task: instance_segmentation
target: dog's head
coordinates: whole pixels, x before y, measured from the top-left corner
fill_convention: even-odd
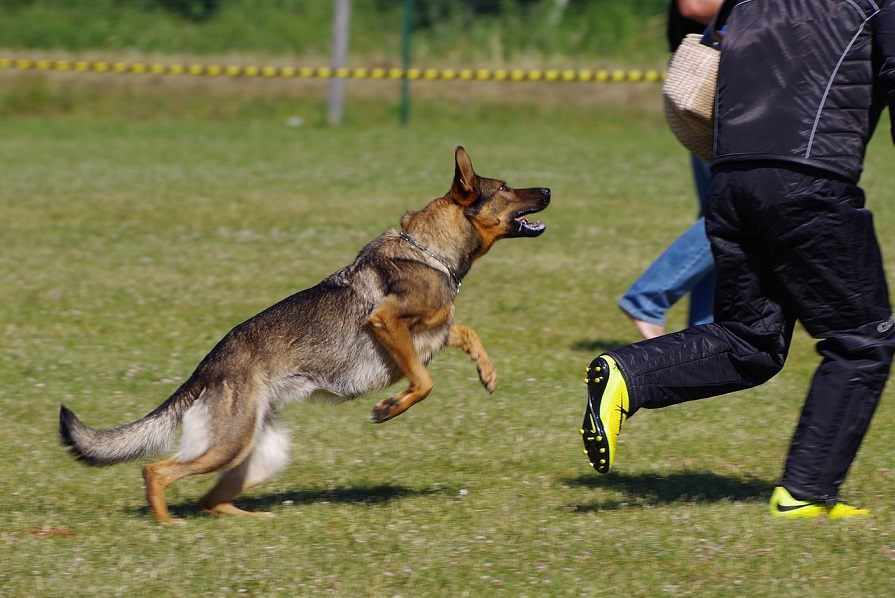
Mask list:
[[[502,180],[480,177],[475,173],[469,156],[461,145],[455,152],[455,175],[450,191],[444,196],[433,201],[422,210],[405,213],[401,221],[402,228],[419,239],[429,248],[450,259],[459,272],[466,273],[472,261],[485,254],[496,241],[505,238],[534,237],[541,235],[547,228],[542,222],[528,220],[527,216],[542,210],[550,203],[551,191],[547,188],[513,189]]]
[[[503,180],[481,177],[475,173],[470,159],[464,148],[460,145],[455,152],[455,172],[454,179],[449,195],[452,201],[463,208],[463,213],[479,234],[484,244],[478,255],[484,254],[497,240],[504,238],[533,237],[541,235],[547,227],[539,221],[530,221],[526,216],[540,211],[546,208],[550,202],[551,192],[549,188],[538,188],[516,189],[509,187]]]

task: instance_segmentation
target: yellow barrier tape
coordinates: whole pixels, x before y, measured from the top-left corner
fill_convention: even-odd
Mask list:
[[[580,70],[566,69],[562,70],[452,69],[349,68],[252,66],[185,64],[135,63],[76,60],[18,59],[0,58],[0,69],[10,69],[44,71],[66,71],[135,74],[280,78],[394,79],[423,80],[579,82],[656,82],[664,80],[665,73],[654,70]]]

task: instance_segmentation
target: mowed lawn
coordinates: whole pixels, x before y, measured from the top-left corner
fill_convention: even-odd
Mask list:
[[[890,593],[895,572],[895,407],[887,390],[843,493],[874,512],[872,519],[839,521],[774,521],[766,512],[817,356],[810,338],[798,331],[787,368],[767,385],[739,394],[637,415],[623,429],[614,473],[600,477],[587,466],[578,432],[584,400],[583,369],[597,353],[638,339],[614,302],[653,257],[694,219],[696,207],[686,157],[654,108],[627,109],[618,103],[531,109],[521,106],[420,107],[407,127],[386,111],[334,128],[286,119],[172,120],[163,118],[25,117],[0,120],[0,596],[399,596],[738,596],[743,595],[878,596]],[[499,388],[489,397],[465,354],[445,349],[430,365],[436,388],[428,399],[393,421],[374,426],[368,413],[385,392],[337,406],[294,404],[281,414],[293,434],[292,461],[286,472],[245,494],[239,506],[276,513],[271,520],[203,516],[194,503],[214,481],[208,476],[178,482],[168,492],[169,504],[186,525],[158,526],[147,512],[138,462],[100,470],[76,463],[55,436],[61,402],[92,426],[107,427],[137,419],[162,403],[231,327],[350,262],[365,243],[450,187],[455,146],[465,145],[479,174],[506,179],[512,187],[550,186],[554,202],[539,218],[548,225],[542,238],[501,241],[473,267],[457,299],[457,322],[476,328],[499,372]],[[895,154],[884,128],[872,148],[864,181],[890,270],[895,266]],[[684,326],[684,304],[671,313],[671,327]]]

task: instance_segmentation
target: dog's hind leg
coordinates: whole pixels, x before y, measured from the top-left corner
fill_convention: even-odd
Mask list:
[[[223,472],[217,484],[200,500],[199,505],[203,511],[216,514],[250,515],[259,516],[274,516],[268,512],[250,512],[240,509],[233,504],[233,499],[247,489],[265,481],[283,469],[288,461],[289,440],[288,435],[271,416],[267,417],[256,434],[252,450],[246,458],[234,468]]]
[[[209,473],[223,469],[234,459],[232,453],[215,450],[210,450],[198,458],[184,462],[176,455],[162,461],[147,465],[142,470],[147,498],[156,521],[169,521],[173,519],[168,508],[165,497],[165,492],[168,486],[178,480],[188,476]]]
[[[183,416],[181,448],[175,455],[162,461],[144,466],[143,471],[147,498],[156,520],[165,521],[172,519],[165,498],[165,492],[168,486],[180,479],[189,476],[233,469],[243,462],[252,451],[258,420],[258,407],[255,395],[250,387],[244,386],[237,388],[225,382],[214,387],[206,387],[198,398]]]
[[[490,394],[497,388],[497,375],[493,364],[488,356],[480,339],[474,330],[465,326],[453,325],[450,329],[447,345],[460,349],[467,353],[475,364],[477,368],[481,382]]]

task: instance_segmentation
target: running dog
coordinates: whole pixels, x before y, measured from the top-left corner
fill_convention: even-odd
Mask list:
[[[450,191],[421,209],[403,214],[400,231],[389,229],[361,250],[353,262],[312,287],[294,294],[232,329],[200,363],[192,375],[164,403],[140,420],[100,431],[86,426],[63,404],[60,411],[60,437],[75,457],[91,465],[104,466],[168,452],[179,424],[181,431],[180,449],[171,457],[145,466],[142,471],[149,504],[156,521],[171,520],[164,492],[173,482],[191,475],[220,472],[219,482],[198,502],[202,511],[218,514],[253,515],[233,505],[234,497],[281,471],[287,463],[289,438],[275,417],[286,404],[302,399],[339,402],[382,390],[406,377],[408,388],[375,404],[371,420],[379,424],[399,415],[429,395],[434,385],[425,365],[445,345],[464,350],[476,365],[481,383],[491,394],[498,384],[494,367],[474,329],[454,324],[454,300],[471,265],[500,239],[536,237],[544,232],[545,224],[529,221],[525,216],[545,209],[552,195],[548,188],[513,189],[501,180],[479,177],[463,147],[455,151],[455,175]]]

